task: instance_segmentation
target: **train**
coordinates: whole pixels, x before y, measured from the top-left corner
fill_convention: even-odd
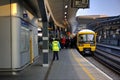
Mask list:
[[[96,40],[97,32],[96,34],[93,30],[87,29],[83,29],[79,31],[78,31],[76,35],[76,46],[79,51],[82,55],[89,54],[94,55],[94,53],[96,49]]]

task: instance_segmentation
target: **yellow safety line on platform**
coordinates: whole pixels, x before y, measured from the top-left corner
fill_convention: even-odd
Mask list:
[[[73,57],[75,60],[79,65],[80,67],[81,65],[81,67],[86,74],[88,75],[91,80],[95,80],[95,79],[92,75],[88,70],[88,69],[84,67],[79,58],[77,58],[73,52],[73,50],[71,50],[71,54],[72,52]]]

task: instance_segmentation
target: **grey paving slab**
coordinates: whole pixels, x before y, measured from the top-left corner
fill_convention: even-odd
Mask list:
[[[42,57],[41,53],[40,56],[35,63],[26,68],[18,74],[16,75],[0,75],[0,80],[110,80],[109,78],[105,76],[105,75],[95,68],[88,62],[78,53],[76,49],[62,49],[59,53],[59,60],[55,60],[51,65],[50,67],[43,67],[42,64]],[[49,63],[51,63],[52,57],[52,53],[50,50],[49,57]],[[91,74],[94,78],[95,79],[90,78],[90,75],[88,75],[88,73]]]
[[[86,74],[80,67],[73,58],[70,52],[69,53],[69,49],[65,50],[67,49],[64,49],[60,51],[59,56],[60,57],[59,61],[54,61],[50,72],[48,78],[48,80],[89,80],[90,79]]]
[[[78,53],[76,49],[62,49],[59,54],[60,59],[57,62],[57,60],[53,62],[51,69],[49,73],[49,75],[47,79],[48,80],[112,80],[112,79],[108,77],[103,73],[99,70],[93,65],[87,61],[86,61],[84,57],[83,57]]]

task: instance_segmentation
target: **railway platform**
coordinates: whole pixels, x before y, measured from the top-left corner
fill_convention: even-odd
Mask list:
[[[50,50],[49,56],[50,66],[48,67],[42,67],[42,62],[40,60],[42,59],[38,59],[33,65],[31,65],[24,70],[20,72],[18,73],[20,74],[14,74],[16,73],[9,75],[11,74],[7,75],[0,75],[0,80],[113,80],[113,79],[100,70],[92,64],[79,54],[79,52],[75,49],[62,49],[59,53],[59,60],[52,61],[52,53]]]

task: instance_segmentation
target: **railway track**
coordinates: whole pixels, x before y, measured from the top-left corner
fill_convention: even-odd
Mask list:
[[[113,54],[112,54],[102,51],[98,49],[97,48],[95,55],[93,56],[105,65],[115,71],[119,74],[120,74],[120,57]]]
[[[96,51],[95,56],[87,55],[84,56],[87,60],[97,67],[106,74],[110,76],[112,78],[114,79],[112,80],[119,80],[120,78],[120,74],[110,67],[110,65],[109,65],[102,60],[103,58],[99,56],[97,52]]]

